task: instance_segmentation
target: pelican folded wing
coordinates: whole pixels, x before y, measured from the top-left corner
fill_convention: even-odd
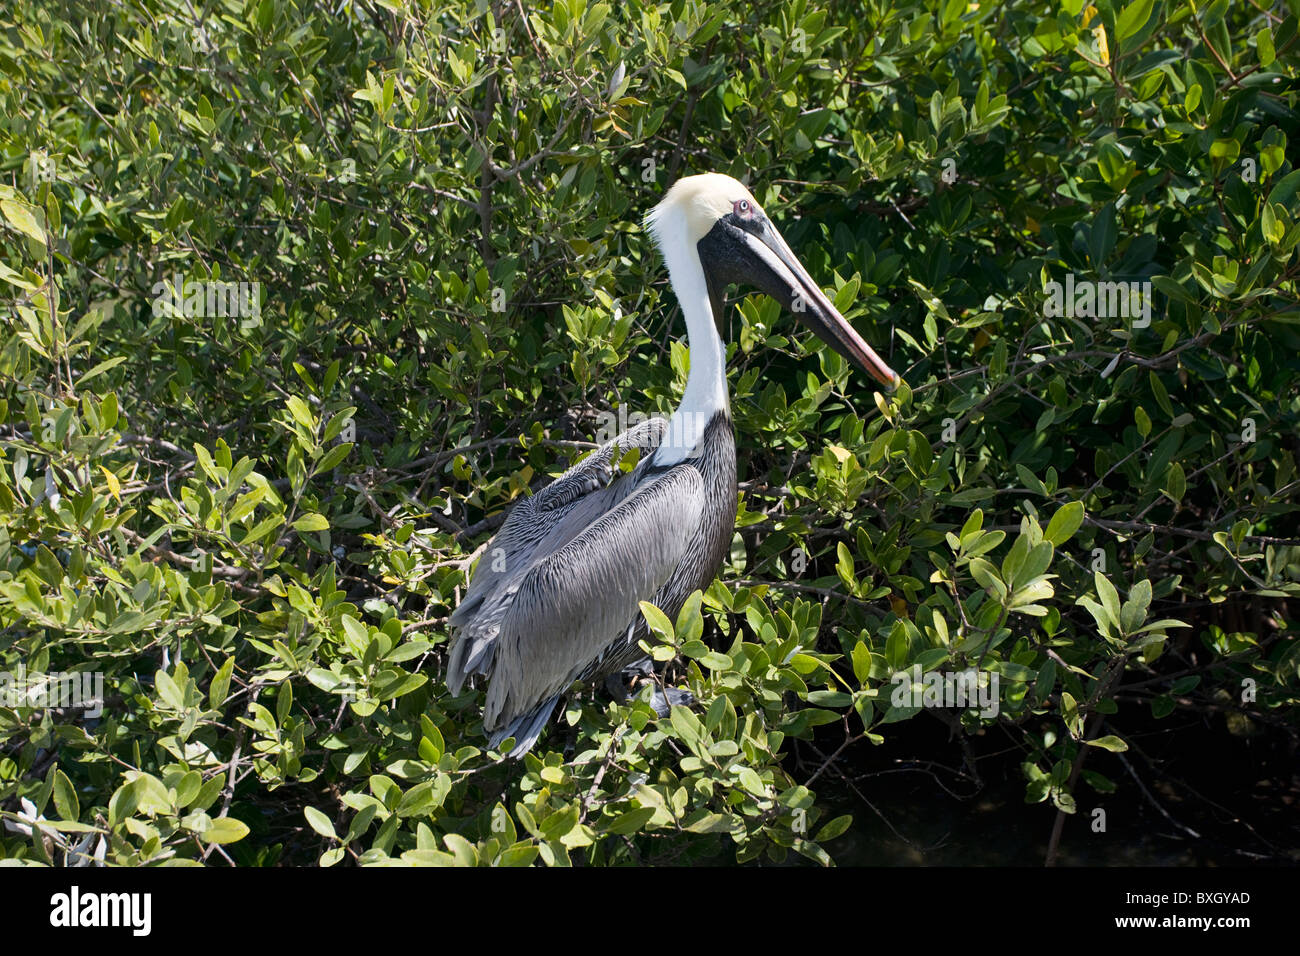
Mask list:
[[[639,614],[639,601],[651,600],[681,561],[700,517],[704,497],[702,476],[692,465],[682,464],[647,483],[527,572],[500,623],[483,723],[496,742],[539,722],[539,732],[560,694],[611,649],[611,636],[627,635]]]

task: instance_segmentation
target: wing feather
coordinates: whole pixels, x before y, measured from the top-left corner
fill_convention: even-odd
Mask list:
[[[665,420],[656,418],[641,423],[608,442],[531,497],[518,501],[480,559],[466,592],[449,621],[456,632],[448,656],[446,684],[457,695],[469,675],[487,673],[503,617],[507,613],[525,576],[536,564],[558,550],[639,488],[648,458],[630,475],[621,475],[611,484],[616,458],[632,447],[656,447],[668,425]]]
[[[637,602],[651,599],[680,562],[699,521],[704,501],[703,478],[693,466],[685,463],[646,483],[526,573],[500,620],[483,723],[488,732],[506,726],[560,694],[625,633],[639,611]]]

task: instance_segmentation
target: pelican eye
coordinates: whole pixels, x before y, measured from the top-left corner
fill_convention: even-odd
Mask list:
[[[752,217],[753,213],[753,206],[746,198],[733,202],[733,211],[737,216],[747,219]]]

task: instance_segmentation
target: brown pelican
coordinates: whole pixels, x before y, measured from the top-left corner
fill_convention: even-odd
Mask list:
[[[483,722],[493,746],[514,737],[513,757],[531,749],[570,684],[611,677],[643,655],[637,644],[648,632],[637,603],[648,599],[673,619],[693,590],[708,588],[730,547],[737,505],[736,460],[725,368],[725,349],[717,330],[722,324],[725,288],[732,283],[751,284],[792,310],[835,350],[889,389],[899,378],[844,319],[804,269],[746,188],[729,175],[705,174],[679,179],[645,221],[663,256],[687,325],[690,369],[682,401],[670,419],[651,418],[606,443],[534,495],[518,502],[482,556],[466,593],[450,620],[455,633],[450,649],[446,681],[454,695],[472,674],[489,679]],[[648,450],[629,473],[620,473],[617,463],[633,447]]]

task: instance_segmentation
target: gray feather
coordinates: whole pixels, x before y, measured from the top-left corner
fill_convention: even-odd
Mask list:
[[[527,751],[541,734],[560,696],[576,680],[589,681],[616,670],[639,655],[637,643],[647,632],[638,602],[649,599],[673,618],[692,590],[709,586],[730,544],[736,506],[734,443],[729,418],[720,412],[706,428],[699,455],[663,469],[655,466],[654,455],[645,456],[634,470],[610,482],[613,465],[627,448],[657,446],[668,424],[655,418],[607,443],[535,495],[518,503],[480,560],[466,595],[450,620],[455,632],[448,660],[447,685],[456,694],[471,675],[485,675],[489,683],[483,724],[494,746],[509,736],[516,739],[513,757]]]

